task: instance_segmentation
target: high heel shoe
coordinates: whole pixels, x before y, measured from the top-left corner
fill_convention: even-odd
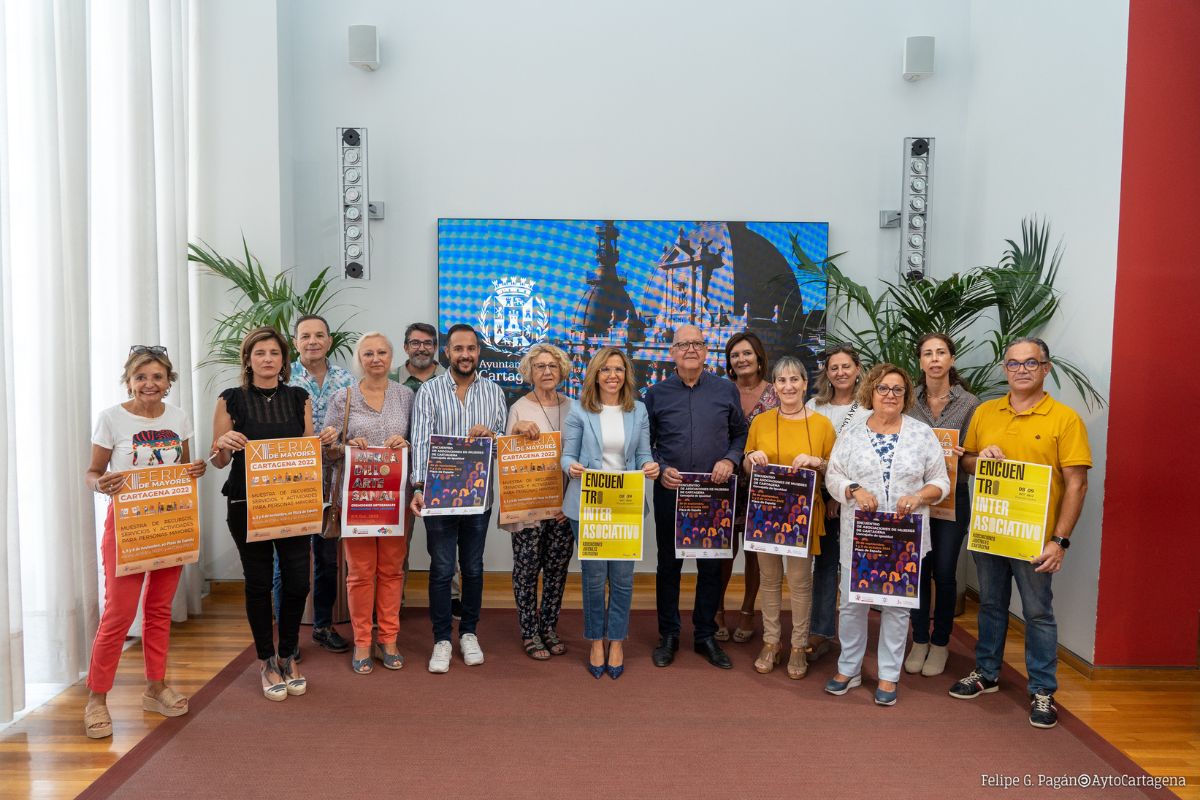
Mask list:
[[[744,612],[739,612],[739,622],[732,635],[732,641],[739,643],[744,643],[749,641],[754,637],[755,631],[754,624],[755,614],[752,612]],[[741,627],[744,620],[749,623],[747,628]]]
[[[301,675],[299,675],[293,659],[290,657],[277,661],[280,673],[285,682],[285,690],[287,695],[298,696],[305,694],[307,689],[307,679]]]
[[[403,668],[404,662],[404,657],[398,653],[387,653],[383,648],[381,644],[373,644],[372,655],[382,663],[384,667],[390,670],[399,670]]]
[[[265,661],[260,671],[260,675],[262,682],[262,690],[265,697],[272,701],[283,701],[288,697],[287,684],[275,657],[271,657]],[[281,676],[281,682],[272,682],[268,675],[272,670]]]
[[[606,665],[595,666],[589,663],[586,664],[589,673],[598,680],[603,676],[606,670]]]
[[[768,674],[772,672],[775,666],[781,662],[781,643],[765,643],[759,655],[754,662],[754,669],[761,674]]]
[[[808,663],[806,659],[805,648],[801,647],[792,647],[787,667],[787,674],[790,679],[795,680],[801,680],[807,675]]]

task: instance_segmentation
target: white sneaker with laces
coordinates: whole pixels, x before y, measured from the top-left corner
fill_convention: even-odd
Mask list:
[[[452,655],[452,643],[448,640],[442,640],[435,643],[432,655],[428,664],[428,671],[432,673],[447,673],[449,669]]]
[[[469,666],[481,665],[484,661],[484,655],[477,638],[475,634],[470,633],[460,635],[460,649],[462,653],[465,664]]]

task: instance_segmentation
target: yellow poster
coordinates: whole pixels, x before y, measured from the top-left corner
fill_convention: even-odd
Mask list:
[[[1047,534],[1046,527],[1052,473],[1051,466],[1017,461],[979,459],[976,468],[968,550],[1031,561],[1041,554]]]
[[[320,441],[316,436],[248,441],[245,452],[246,470],[247,542],[321,533],[323,519],[322,466]]]
[[[942,501],[930,507],[930,517],[936,519],[955,521],[956,517],[956,489],[959,458],[953,449],[959,445],[960,431],[956,429],[934,428],[934,432],[942,446],[950,482],[950,491]]]
[[[116,576],[122,576],[198,562],[199,526],[196,481],[187,472],[188,464],[178,465],[134,469],[124,473],[125,481],[120,491],[113,496],[116,548]]]
[[[563,495],[563,475],[560,464],[561,448],[559,432],[546,432],[533,441],[525,435],[498,436],[499,524],[530,523],[553,518],[561,511]]]
[[[620,472],[588,471],[582,475],[579,520],[579,536],[578,555],[580,559],[627,560],[642,560],[643,538],[645,475],[640,471]]]

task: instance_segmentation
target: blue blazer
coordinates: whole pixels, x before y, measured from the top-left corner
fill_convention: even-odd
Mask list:
[[[561,463],[564,473],[576,462],[591,470],[605,470],[603,459],[603,441],[599,414],[586,411],[579,402],[573,404],[562,428],[563,448]],[[635,401],[634,411],[623,414],[625,433],[625,470],[630,471],[640,469],[654,459],[650,450],[648,413],[642,401]],[[572,477],[564,495],[563,514],[572,520],[578,520],[579,514],[581,481]]]

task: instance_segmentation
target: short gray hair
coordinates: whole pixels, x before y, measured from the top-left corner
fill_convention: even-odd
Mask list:
[[[785,372],[792,372],[797,373],[803,377],[806,383],[808,382],[808,373],[806,368],[802,362],[797,358],[789,355],[785,355],[776,360],[773,365],[771,372],[772,382]]]
[[[1032,344],[1036,345],[1041,349],[1044,358],[1048,361],[1050,360],[1050,354],[1049,347],[1043,339],[1035,337],[1020,337],[1009,341],[1004,350],[1005,355],[1015,346],[1022,344]]]
[[[358,378],[361,379],[366,375],[361,363],[360,356],[365,340],[372,338],[382,338],[386,343],[389,350],[392,354],[394,359],[395,349],[389,337],[385,334],[379,331],[369,331],[361,335],[354,346],[350,368],[352,373]]]

